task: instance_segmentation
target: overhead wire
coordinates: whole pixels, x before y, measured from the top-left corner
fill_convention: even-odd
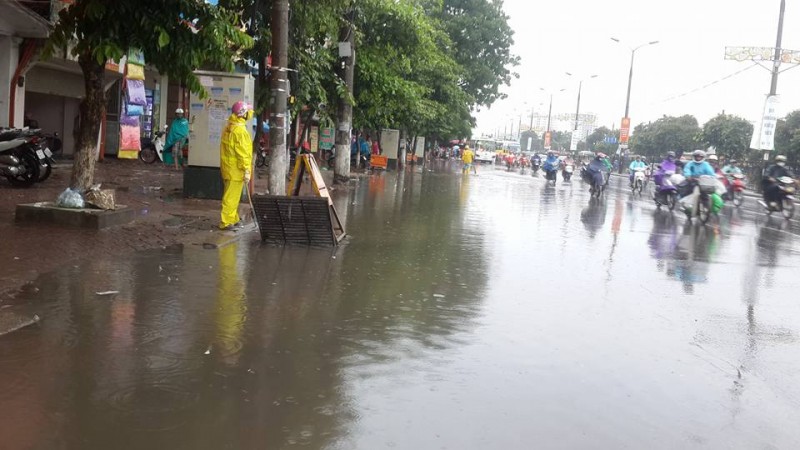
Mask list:
[[[741,74],[755,67],[759,67],[759,64],[754,62],[752,64],[742,69],[738,70],[723,77],[713,81],[706,84],[683,93],[671,96],[653,104],[659,104],[664,103],[684,97],[703,90],[713,86],[733,77]]]

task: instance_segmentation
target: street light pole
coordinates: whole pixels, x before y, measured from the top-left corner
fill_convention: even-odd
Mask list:
[[[630,120],[629,115],[630,97],[632,84],[634,57],[635,59],[635,52],[642,47],[656,44],[660,42],[656,40],[657,41],[651,41],[630,49],[631,53],[629,74],[625,108],[625,114],[623,118],[620,130],[620,145],[617,153],[621,153],[622,149],[627,149],[627,137],[630,130]],[[618,38],[611,37],[612,40],[618,43],[622,43]]]

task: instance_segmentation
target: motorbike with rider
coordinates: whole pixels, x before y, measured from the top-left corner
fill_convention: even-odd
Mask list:
[[[782,155],[775,156],[775,162],[767,168],[762,179],[762,183],[763,201],[760,202],[765,208],[768,213],[780,210],[787,219],[793,216],[794,208],[795,176],[792,170],[786,166],[786,157]]]
[[[546,180],[555,184],[556,182],[557,171],[559,170],[560,166],[560,161],[553,151],[549,151],[547,154],[547,157],[542,167],[545,172],[546,176]]]

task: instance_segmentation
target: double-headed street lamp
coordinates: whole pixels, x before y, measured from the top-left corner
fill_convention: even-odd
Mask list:
[[[541,91],[549,93],[550,99],[549,103],[548,116],[547,126],[545,134],[543,138],[544,146],[545,150],[549,150],[550,145],[550,133],[551,121],[552,109],[553,97],[554,93],[553,91],[549,91],[545,89],[540,87]],[[567,90],[563,88],[555,92],[562,92]]]
[[[633,68],[635,52],[639,49],[646,46],[654,45],[660,42],[656,40],[644,43],[636,47],[630,47],[631,53],[630,66],[628,83],[625,110],[625,118],[629,118],[629,108],[631,88],[633,72]],[[611,40],[621,44],[622,42],[618,39],[614,37],[611,37]]]
[[[576,131],[578,130],[579,120],[580,103],[581,97],[582,83],[588,79],[580,79],[579,82],[579,86],[577,96],[577,103],[575,117],[574,130]],[[590,79],[596,78],[598,75],[595,74],[588,77]],[[572,78],[573,74],[569,72],[564,73]]]

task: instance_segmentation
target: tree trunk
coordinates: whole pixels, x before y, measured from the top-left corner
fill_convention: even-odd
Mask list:
[[[344,80],[347,94],[338,99],[337,123],[335,143],[336,147],[336,156],[334,172],[334,183],[341,183],[349,181],[350,171],[350,150],[352,123],[353,114],[351,100],[353,93],[355,57],[355,34],[353,29],[354,11],[350,10],[340,30],[340,42],[349,42],[351,51],[351,56],[338,60],[345,65],[337,68],[338,75]]]
[[[94,179],[94,172],[97,156],[96,152],[101,125],[105,115],[106,99],[104,87],[105,83],[105,65],[97,62],[90,52],[85,52],[79,56],[79,64],[84,75],[85,93],[84,97],[81,101],[79,109],[80,124],[75,147],[76,153],[74,160],[70,188],[81,191],[86,191],[92,186]]]
[[[286,175],[288,168],[287,133],[288,115],[287,101],[289,93],[288,72],[288,18],[289,4],[288,0],[272,0],[272,62],[270,86],[270,159],[268,188],[271,195],[286,195]]]
[[[398,151],[397,168],[398,171],[402,171],[404,169],[406,160],[406,151],[407,147],[406,136],[406,131],[401,127],[400,134],[399,147]]]

